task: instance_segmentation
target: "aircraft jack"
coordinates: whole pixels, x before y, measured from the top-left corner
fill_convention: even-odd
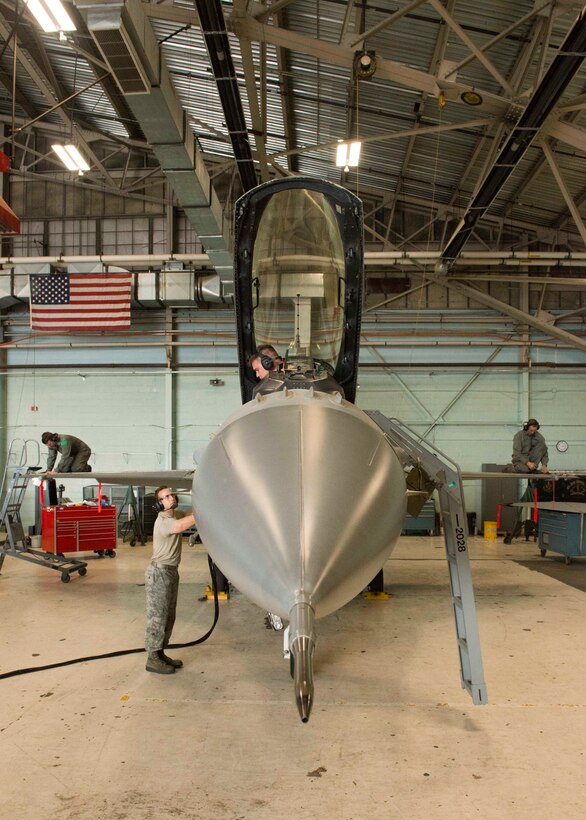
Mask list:
[[[212,585],[208,584],[205,589],[204,594],[202,600],[214,600],[214,594]],[[218,601],[229,600],[230,596],[229,590],[224,591],[218,591],[217,595]]]
[[[383,569],[381,569],[369,584],[362,594],[366,600],[385,601],[389,600],[390,595],[384,591],[384,576]]]
[[[390,596],[389,594],[383,591],[373,591],[366,589],[362,594],[364,599],[368,600],[379,601],[385,601],[389,600]]]

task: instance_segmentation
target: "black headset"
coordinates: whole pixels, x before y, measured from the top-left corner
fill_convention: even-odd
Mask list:
[[[165,507],[164,506],[164,502],[158,499],[158,496],[153,505],[153,510],[158,513],[164,511]],[[176,504],[178,504],[178,497],[176,493],[172,493]]]
[[[523,424],[523,431],[527,431],[530,426],[535,426],[539,431],[540,427],[539,422],[535,419],[532,418],[528,420]]]
[[[260,359],[262,366],[265,370],[270,371],[274,368],[275,360],[270,356],[266,354],[260,354]]]

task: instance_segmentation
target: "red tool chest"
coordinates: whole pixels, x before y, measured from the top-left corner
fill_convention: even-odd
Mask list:
[[[46,552],[57,554],[86,551],[114,551],[117,545],[117,511],[115,506],[103,506],[100,511],[98,507],[80,506],[69,507],[63,506],[44,506],[42,510],[42,549]]]

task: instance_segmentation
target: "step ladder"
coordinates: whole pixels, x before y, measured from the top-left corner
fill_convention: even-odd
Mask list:
[[[9,447],[6,460],[6,464],[0,485],[0,498],[3,500],[9,478],[15,469],[24,467],[28,464],[40,465],[40,448],[38,442],[33,439],[17,439],[11,441]],[[40,466],[34,469],[41,470]]]
[[[36,471],[41,470],[39,466],[31,468],[26,466],[29,456],[33,455],[33,461],[40,462],[40,448],[35,440],[14,439],[10,443],[5,466],[0,487],[0,496],[2,500],[0,508],[0,532],[6,533],[6,539],[0,548],[0,571],[6,554],[13,554],[27,549],[28,541],[25,535],[20,516],[20,511],[30,479]]]
[[[21,509],[30,480],[41,470],[40,466],[29,467],[26,463],[31,452],[31,445],[36,445],[37,462],[39,458],[39,450],[37,441],[16,439],[11,442],[0,490],[2,499],[0,506],[0,532],[6,532],[6,539],[0,546],[0,572],[6,556],[14,557],[54,569],[61,573],[61,580],[66,583],[70,580],[70,573],[76,571],[85,576],[87,563],[76,559],[69,559],[59,554],[52,554],[30,547],[30,537],[25,534],[21,518]]]
[[[21,467],[11,468],[7,465],[5,473],[12,473],[0,510],[0,531],[6,532],[6,541],[8,545],[8,550],[13,552],[26,549],[28,545],[21,519],[20,511],[30,479],[35,476],[40,467]]]
[[[365,411],[385,434],[393,447],[400,452],[400,457],[405,466],[420,467],[433,483],[438,493],[443,522],[446,554],[448,565],[459,655],[462,687],[468,690],[475,705],[487,704],[487,690],[484,677],[468,548],[467,525],[460,467],[434,445],[424,440],[397,419],[386,417],[378,411]]]

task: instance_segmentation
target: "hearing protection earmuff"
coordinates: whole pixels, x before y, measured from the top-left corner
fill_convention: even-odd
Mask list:
[[[153,506],[153,510],[158,513],[164,511],[165,507],[163,502],[157,498],[154,503]],[[178,497],[176,493],[172,493],[173,496],[175,500],[175,503],[178,504]]]
[[[275,361],[272,357],[266,354],[260,354],[260,360],[263,368],[268,371],[272,371]]]
[[[539,422],[535,419],[528,419],[523,425],[523,431],[527,431],[530,426],[535,426],[539,431],[540,427]]]

